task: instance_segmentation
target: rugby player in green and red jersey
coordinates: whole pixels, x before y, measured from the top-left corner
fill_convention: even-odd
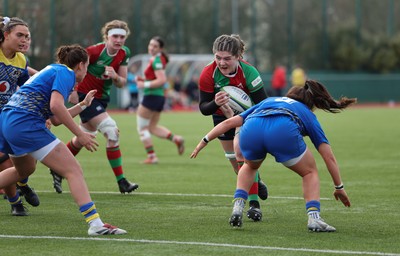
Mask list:
[[[242,59],[245,49],[245,45],[239,35],[220,35],[214,42],[213,47],[214,61],[207,65],[203,70],[200,76],[199,82],[200,98],[199,106],[200,110],[203,115],[211,115],[215,126],[231,116],[233,112],[228,113],[222,109],[227,106],[229,98],[226,92],[219,91],[223,86],[235,86],[245,91],[256,105],[267,97],[263,82],[257,69]],[[240,131],[232,129],[218,138],[223,148],[226,157],[231,163],[236,174],[244,163],[244,159],[241,153],[238,142],[239,137],[234,135]],[[258,197],[264,200],[268,198],[268,193],[266,185],[262,182],[259,175],[256,175],[255,180],[249,192],[249,209],[247,213],[248,218],[259,222],[262,218]]]
[[[113,85],[119,88],[125,87],[127,74],[127,66],[130,55],[130,50],[124,45],[130,31],[126,22],[118,20],[114,20],[105,24],[102,31],[104,42],[87,47],[86,49],[89,54],[89,62],[88,71],[83,81],[76,86],[76,92],[71,93],[70,102],[75,104],[83,100],[88,92],[95,89],[97,92],[94,97],[92,104],[79,114],[81,121],[80,128],[86,132],[89,132],[95,135],[98,131],[103,134],[107,141],[106,146],[106,154],[117,181],[120,193],[129,193],[139,188],[138,184],[129,182],[125,177],[122,165],[122,158],[119,146],[119,130],[116,123],[106,111],[107,106],[110,100],[110,90]],[[83,146],[79,142],[75,136],[66,144],[73,155],[77,155]],[[61,177],[51,171],[54,183],[54,187],[58,193],[62,193],[61,182]]]
[[[164,86],[167,81],[165,70],[167,64],[169,60],[164,48],[164,41],[160,36],[155,36],[150,41],[148,45],[148,52],[151,56],[149,63],[144,72],[144,77],[138,76],[136,78],[137,85],[139,89],[143,89],[143,98],[139,105],[137,112],[137,128],[141,139],[148,157],[141,163],[146,164],[157,164],[158,160],[154,148],[151,135],[154,135],[160,138],[169,140],[175,144],[178,150],[178,154],[182,155],[184,151],[184,140],[182,136],[173,134],[167,127],[159,125],[160,116],[165,103],[165,90]]]

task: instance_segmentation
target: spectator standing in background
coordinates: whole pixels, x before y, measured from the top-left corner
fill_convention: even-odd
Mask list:
[[[279,97],[283,95],[283,91],[286,86],[287,81],[286,80],[286,69],[284,66],[278,65],[274,70],[272,77],[271,83],[273,92],[273,95],[271,96]]]
[[[129,92],[130,96],[130,100],[127,110],[129,110],[129,112],[133,112],[136,111],[137,108],[139,103],[138,94],[138,90],[136,82],[136,77],[137,67],[136,65],[132,65],[128,70],[127,79],[127,85]]]
[[[301,87],[305,85],[306,77],[306,75],[303,69],[298,66],[292,71],[291,76],[291,80],[292,86],[294,86]]]
[[[185,89],[185,92],[187,96],[188,102],[189,107],[193,109],[196,108],[198,108],[199,96],[198,81],[198,77],[192,76],[191,79],[187,85]]]

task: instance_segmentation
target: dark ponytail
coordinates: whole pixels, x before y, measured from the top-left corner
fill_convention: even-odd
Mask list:
[[[67,66],[72,69],[74,69],[76,65],[77,65],[82,62],[86,62],[88,59],[88,53],[82,46],[75,44],[72,45],[61,46],[57,49],[56,54],[56,58],[58,63],[63,64]]]
[[[154,40],[158,42],[161,49],[161,53],[164,57],[165,58],[167,63],[169,62],[169,56],[165,50],[164,47],[165,43],[163,39],[159,36],[155,36],[151,39]]]
[[[342,97],[338,100],[336,100],[332,97],[328,91],[325,86],[318,82],[313,80],[306,80],[304,87],[293,87],[287,92],[286,96],[301,102],[306,105],[312,110],[315,108],[321,109],[327,112],[333,113],[337,113],[344,109],[350,105],[357,102],[357,98],[352,98]]]

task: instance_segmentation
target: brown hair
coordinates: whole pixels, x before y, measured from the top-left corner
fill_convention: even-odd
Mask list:
[[[11,32],[11,31],[15,26],[20,25],[25,26],[29,28],[28,24],[24,21],[21,19],[17,17],[13,17],[11,18],[0,16],[0,42],[1,44],[4,40],[4,32]]]
[[[113,20],[111,21],[106,23],[101,30],[101,31],[104,41],[106,41],[108,35],[108,31],[115,28],[120,28],[125,30],[126,32],[126,36],[127,38],[130,34],[130,30],[126,22],[119,20]]]
[[[161,50],[161,53],[165,58],[168,64],[169,61],[169,57],[164,48],[165,42],[160,36],[155,36],[150,40],[154,40],[158,42]]]
[[[86,62],[88,59],[88,54],[86,50],[81,46],[77,44],[72,44],[74,45],[67,45],[61,46],[57,49],[56,54],[56,58],[58,63],[63,64],[67,66],[72,69],[77,65],[82,62]]]
[[[288,97],[301,102],[311,109],[318,108],[331,113],[337,113],[348,106],[352,104],[357,102],[357,98],[352,98],[342,97],[338,100],[336,100],[330,95],[325,86],[318,82],[313,80],[307,80],[304,86],[300,87],[294,86],[290,88],[286,95]]]
[[[229,52],[233,55],[242,59],[245,51],[246,50],[245,45],[243,41],[238,34],[224,35],[226,34],[219,36],[214,42],[212,50],[214,54],[218,51],[224,51]]]

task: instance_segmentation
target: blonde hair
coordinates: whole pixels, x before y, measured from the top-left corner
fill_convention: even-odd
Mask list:
[[[102,35],[105,42],[107,40],[108,32],[109,30],[117,28],[124,29],[126,32],[126,37],[128,37],[130,33],[130,30],[126,22],[119,20],[113,20],[111,21],[106,23],[101,30]]]

